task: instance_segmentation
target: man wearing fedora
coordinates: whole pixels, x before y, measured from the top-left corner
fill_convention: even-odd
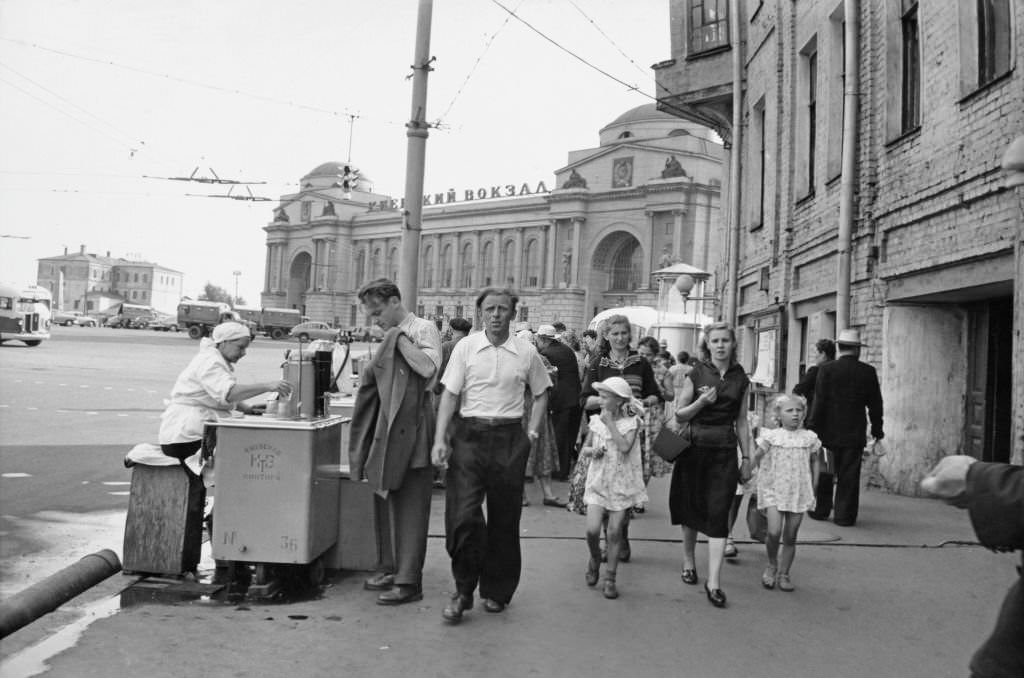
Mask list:
[[[817,487],[816,508],[807,515],[818,520],[826,520],[833,509],[833,479],[835,482],[834,523],[841,526],[852,526],[856,522],[859,505],[860,473],[863,453],[867,442],[865,412],[870,423],[870,435],[876,441],[883,439],[883,404],[876,369],[859,360],[862,345],[858,330],[843,329],[835,342],[839,355],[838,359],[822,364],[819,368],[808,427],[816,431],[824,446],[834,457],[835,476],[822,472]]]

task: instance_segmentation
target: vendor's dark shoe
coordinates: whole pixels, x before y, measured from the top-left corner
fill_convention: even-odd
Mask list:
[[[557,497],[552,498],[543,498],[543,505],[548,506],[560,508],[565,508],[567,505],[569,503]]]
[[[393,573],[378,573],[364,581],[364,589],[376,591],[389,591],[395,584],[395,578]]]
[[[689,585],[696,585],[698,582],[698,577],[697,573],[695,569],[691,569],[683,568],[681,575],[682,582]]]
[[[727,600],[725,593],[720,589],[710,589],[706,583],[705,585],[705,592],[710,603],[717,608],[725,608]]]
[[[461,622],[464,612],[473,608],[473,600],[472,595],[466,595],[457,593],[452,596],[450,603],[442,610],[442,616],[444,621],[451,624],[457,624]]]
[[[489,613],[500,613],[504,611],[506,607],[506,604],[492,599],[484,599],[483,604],[484,610]]]
[[[421,586],[396,584],[390,590],[383,592],[377,597],[377,604],[382,605],[399,605],[411,602],[422,600],[423,595]]]

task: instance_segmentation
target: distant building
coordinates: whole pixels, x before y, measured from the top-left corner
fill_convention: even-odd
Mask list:
[[[742,362],[754,376],[758,400],[791,389],[812,361],[815,341],[848,326],[859,330],[866,344],[861,357],[878,367],[885,403],[885,453],[870,464],[871,481],[896,492],[915,494],[921,477],[943,454],[964,453],[988,461],[1024,461],[1024,226],[1019,189],[1008,188],[1000,165],[1003,152],[1024,129],[1024,75],[1019,66],[1024,40],[1024,4],[1018,0],[919,2],[915,0],[770,0],[736,3],[670,0],[671,59],[655,66],[661,110],[713,127],[732,148],[727,163],[738,163],[740,179],[723,200],[739,199],[729,227],[737,240],[736,276],[722,284],[735,290],[735,321],[741,330]],[[734,101],[733,64],[741,66],[740,101]],[[741,111],[741,136],[733,131],[733,105]],[[732,44],[730,28],[739,30],[739,45]],[[739,8],[740,16],[729,16],[725,6]],[[856,58],[853,69],[844,63],[847,54]],[[844,164],[844,139],[852,153]],[[856,21],[843,13],[857,7]]]
[[[183,291],[183,273],[152,263],[111,257],[109,252],[104,256],[86,252],[86,246],[82,245],[79,252],[38,259],[37,284],[50,290],[53,295],[55,309],[88,312],[102,312],[115,305],[124,302],[148,306],[165,313],[174,313]]]
[[[658,291],[651,273],[667,263],[684,262],[713,273],[720,264],[724,245],[720,230],[721,144],[708,129],[658,111],[653,103],[630,110],[600,130],[597,148],[569,151],[567,165],[555,171],[555,184],[520,180],[496,186],[464,188],[424,196],[417,314],[442,323],[455,316],[473,317],[476,293],[485,286],[510,286],[520,294],[519,320],[534,325],[558,320],[581,330],[592,316],[608,307],[657,304]],[[319,166],[301,179],[299,192],[283,196],[267,231],[267,261],[262,306],[297,308],[311,318],[351,327],[365,324],[354,293],[362,283],[382,275],[397,280],[402,223],[401,200],[373,192],[372,182],[362,175],[351,185],[354,167],[332,162]]]

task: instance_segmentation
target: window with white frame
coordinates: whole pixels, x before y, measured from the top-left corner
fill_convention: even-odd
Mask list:
[[[688,38],[689,54],[692,55],[729,45],[728,0],[689,0],[688,25]]]

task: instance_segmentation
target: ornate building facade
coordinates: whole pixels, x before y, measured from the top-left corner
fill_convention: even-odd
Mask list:
[[[597,148],[569,151],[567,165],[555,171],[555,182],[517,183],[425,195],[419,265],[418,315],[443,323],[453,317],[473,317],[476,293],[485,286],[510,286],[520,294],[519,320],[537,325],[557,320],[581,329],[594,314],[608,307],[656,304],[658,291],[651,272],[673,262],[685,262],[712,273],[720,264],[723,248],[720,227],[721,145],[707,128],[664,114],[651,103],[626,112],[601,130]],[[343,327],[365,325],[355,292],[363,282],[382,276],[397,280],[402,224],[402,202],[373,191],[372,181],[352,166],[332,162],[321,165],[301,179],[301,191],[283,197],[267,227],[267,261],[262,304],[266,307],[300,308],[307,316]]]

